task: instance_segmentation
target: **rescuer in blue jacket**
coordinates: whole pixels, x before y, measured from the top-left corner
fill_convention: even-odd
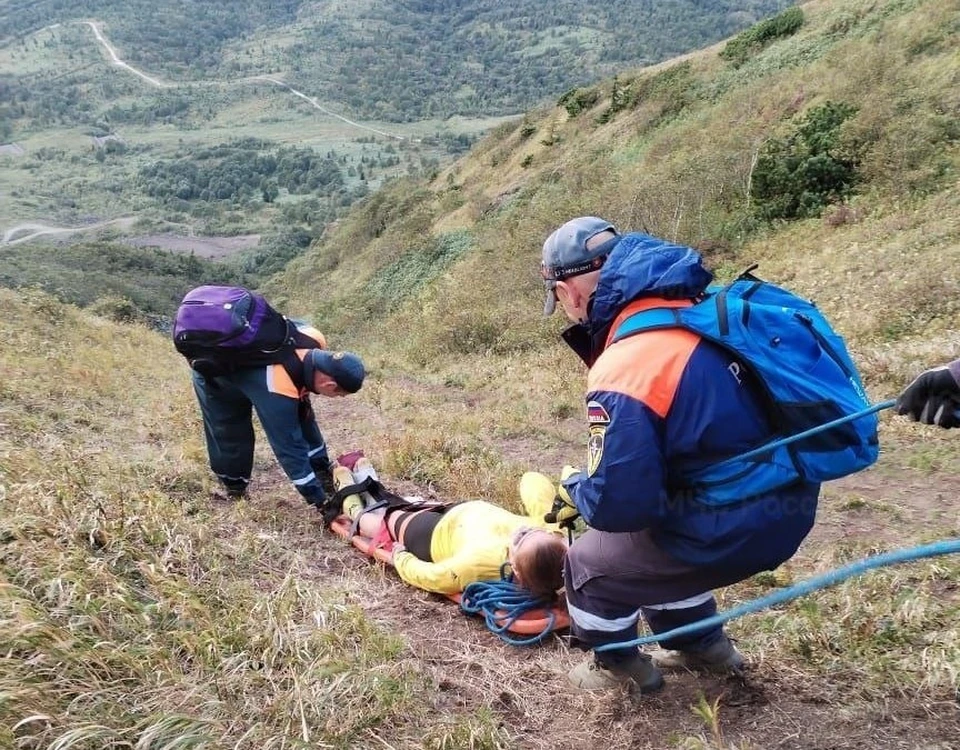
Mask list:
[[[713,590],[775,567],[791,557],[814,524],[820,485],[799,482],[725,507],[709,506],[700,493],[685,486],[683,474],[763,444],[775,435],[765,416],[759,388],[743,363],[730,353],[682,328],[648,331],[610,343],[619,323],[641,309],[690,306],[713,279],[697,252],[639,232],[621,236],[609,222],[595,217],[580,217],[564,224],[543,245],[542,272],[547,288],[546,314],[559,305],[573,324],[563,335],[589,367],[587,386],[588,463],[582,472],[565,469],[560,495],[567,503],[558,520],[580,514],[591,528],[571,546],[564,569],[574,640],[586,649],[635,638],[641,613],[654,633],[661,633],[717,613]],[[744,661],[719,626],[705,632],[660,642],[662,649],[650,657],[633,648],[599,652],[570,672],[571,682],[584,689],[605,689],[625,684],[634,691],[649,692],[662,686],[661,668],[739,669]]]

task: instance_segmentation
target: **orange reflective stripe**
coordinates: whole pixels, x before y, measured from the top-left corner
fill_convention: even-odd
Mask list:
[[[275,364],[267,366],[267,387],[270,392],[275,393],[293,398],[300,398],[310,392],[306,387],[298,390],[292,379],[283,364]],[[294,352],[302,363],[310,349],[298,349]]]
[[[620,393],[640,401],[662,418],[666,416],[671,407],[683,373],[701,338],[693,333],[680,328],[649,331],[626,338],[607,347],[588,374],[588,392],[601,391]],[[644,299],[631,304],[620,314],[611,329],[611,338],[624,319],[634,312],[657,307],[684,307],[692,304],[685,300]]]

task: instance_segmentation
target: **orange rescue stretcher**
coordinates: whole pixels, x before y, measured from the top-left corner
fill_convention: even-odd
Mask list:
[[[535,636],[543,634],[545,630],[560,631],[570,627],[570,617],[564,602],[562,601],[548,608],[535,608],[522,613],[507,624],[506,631],[525,636]],[[360,551],[386,565],[392,568],[392,540],[384,533],[373,540],[355,533],[351,536],[352,522],[346,515],[340,515],[330,525],[330,530],[348,541]],[[459,605],[462,601],[460,592],[444,596]],[[361,461],[366,461],[361,452],[356,452],[350,456],[355,462],[357,453]],[[503,612],[500,624],[508,620],[507,612]],[[500,613],[494,613],[495,620]]]

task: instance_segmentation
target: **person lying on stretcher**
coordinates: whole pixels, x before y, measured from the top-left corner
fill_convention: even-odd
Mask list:
[[[543,517],[551,508],[556,489],[547,476],[527,471],[519,482],[520,499],[528,515],[515,514],[489,502],[474,500],[452,504],[399,499],[367,512],[363,495],[348,495],[343,501],[343,514],[352,519],[360,535],[369,539],[387,536],[392,543],[393,566],[406,583],[431,592],[446,594],[459,593],[472,582],[500,580],[502,567],[507,562],[515,583],[537,596],[552,597],[563,587],[563,566],[568,546],[557,525],[544,522]],[[342,487],[354,483],[347,467],[338,466],[333,470],[336,484]]]

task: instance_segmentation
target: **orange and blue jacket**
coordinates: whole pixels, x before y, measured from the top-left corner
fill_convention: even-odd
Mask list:
[[[270,392],[296,399],[306,398],[309,392],[304,382],[295,383],[284,364],[274,364],[266,366],[267,390]],[[296,322],[297,331],[316,341],[316,348],[326,349],[326,339],[320,331],[304,323]],[[304,348],[295,350],[295,355],[301,364],[306,356],[311,349]]]
[[[639,233],[624,235],[603,264],[586,327],[592,349],[584,358],[591,364],[587,382],[588,451],[585,470],[564,482],[589,526],[608,532],[630,532],[649,529],[657,543],[672,556],[694,565],[721,564],[750,571],[775,567],[791,556],[813,525],[820,485],[799,483],[722,508],[698,502],[697,491],[684,481],[685,474],[764,443],[775,435],[764,413],[758,385],[751,381],[748,369],[733,354],[687,330],[675,329],[648,331],[610,343],[620,323],[635,312],[648,308],[690,305],[713,279],[694,250]]]
[[[302,375],[296,384],[284,364],[272,364],[255,368],[242,368],[218,379],[228,382],[249,401],[254,408],[275,455],[282,468],[298,491],[308,502],[319,504],[325,499],[324,491],[316,475],[314,465],[325,461],[326,448],[311,408],[307,389],[302,384]],[[249,411],[238,410],[228,399],[209,402],[204,417],[220,422],[219,431],[229,433],[232,442],[241,444],[250,441],[249,450],[252,454],[254,434],[250,427]],[[316,348],[326,348],[325,337],[314,328],[298,323],[298,330],[316,343]],[[309,349],[296,349],[295,361],[301,365]],[[244,470],[238,469],[227,472],[233,476],[243,476]],[[195,383],[203,383],[203,378],[194,374]],[[197,386],[206,391],[206,385]],[[294,364],[293,373],[298,374]]]

